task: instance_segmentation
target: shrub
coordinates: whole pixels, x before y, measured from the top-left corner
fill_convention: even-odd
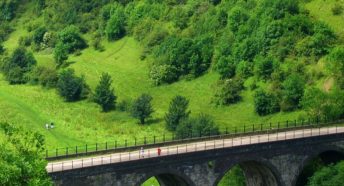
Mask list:
[[[9,58],[5,58],[4,63],[2,67],[2,69],[6,78],[10,83],[11,84],[17,84],[24,83],[28,82],[27,73],[31,71],[36,64],[36,61],[32,53],[28,52],[25,48],[21,47],[20,47],[16,49],[15,50]]]
[[[68,70],[63,70],[59,75],[59,77],[57,83],[57,89],[59,94],[68,102],[77,101],[86,97],[89,91],[89,89],[85,82],[83,77],[78,77],[74,74],[74,70],[70,69],[66,69]]]
[[[133,117],[139,119],[141,124],[145,124],[145,121],[148,117],[152,116],[151,115],[154,111],[151,104],[152,98],[150,95],[146,94],[143,94],[137,98],[134,102],[132,106],[131,112]]]
[[[39,44],[38,45],[43,42],[43,38],[45,34],[47,31],[48,30],[44,27],[38,27],[36,30],[35,28],[32,38],[35,44]]]
[[[170,103],[168,112],[166,113],[165,117],[165,121],[168,129],[172,131],[175,131],[178,126],[182,121],[183,120],[187,119],[190,113],[191,112],[187,110],[188,108],[189,100],[182,96],[175,96]]]
[[[106,25],[105,32],[108,39],[108,40],[112,41],[120,38],[124,36],[125,32],[125,15],[124,10],[122,6],[119,5],[114,8],[114,9],[111,16]]]
[[[235,72],[236,66],[233,59],[228,57],[223,57],[222,55],[216,64],[216,67],[217,73],[218,71],[221,76],[221,79],[225,79],[234,77],[235,76]]]
[[[94,97],[94,101],[101,106],[103,111],[106,112],[114,108],[115,108],[117,98],[114,93],[114,89],[112,88],[111,87],[112,80],[110,75],[106,73],[103,73],[101,77],[100,81],[95,90]]]
[[[65,28],[61,31],[58,34],[58,41],[59,45],[64,45],[68,53],[72,53],[80,49],[83,49],[87,47],[87,45],[85,41],[82,37],[79,30],[76,26],[72,25]]]
[[[341,15],[343,11],[343,6],[339,4],[335,4],[332,8],[331,11],[332,9],[332,14],[335,15]]]
[[[331,74],[335,79],[336,82],[339,86],[340,87],[344,89],[344,51],[344,47],[336,47],[332,49],[330,53],[327,57],[327,67],[331,73]]]
[[[296,74],[291,74],[282,84],[282,104],[283,102],[281,109],[284,111],[290,111],[298,108],[299,107],[299,103],[302,97],[304,92],[305,84],[304,80],[300,76]]]
[[[344,161],[341,161],[336,164],[331,164],[327,166],[323,167],[319,170],[314,173],[312,177],[310,177],[308,181],[307,186],[330,186],[328,185],[337,186],[342,185],[342,183],[344,179]]]
[[[55,48],[54,51],[54,59],[57,66],[58,67],[64,66],[63,65],[68,58],[68,48],[62,43],[58,43]]]
[[[262,116],[274,113],[279,111],[279,106],[277,97],[273,94],[268,92],[266,92],[262,89],[259,89],[255,92],[254,97],[254,104],[255,110],[258,115]]]
[[[236,78],[232,79],[220,80],[217,84],[216,90],[215,94],[214,99],[215,104],[220,105],[227,105],[235,103],[239,101],[240,101],[241,97],[240,94],[241,92],[244,88],[243,84],[243,80],[239,78]]]
[[[255,75],[259,78],[265,80],[267,80],[271,78],[271,74],[273,73],[274,69],[274,65],[277,63],[273,57],[267,57],[259,56],[255,59],[254,64],[255,62],[254,71]]]
[[[216,125],[212,118],[208,115],[204,114],[200,114],[196,117],[185,120],[179,125],[178,126],[176,130],[176,134],[177,138],[187,138],[195,136],[199,136],[214,135],[219,134],[219,129]]]
[[[117,107],[120,111],[125,112],[130,112],[132,107],[132,100],[130,99],[126,99],[121,101],[117,104]]]
[[[171,83],[177,80],[178,79],[177,70],[176,68],[170,65],[153,65],[150,70],[150,74],[149,75],[151,79],[154,83],[155,85],[159,85],[163,83]]]
[[[43,87],[52,88],[56,87],[56,86],[58,79],[58,75],[56,69],[54,68],[40,66],[34,69],[29,80],[33,83],[38,83],[42,85]]]

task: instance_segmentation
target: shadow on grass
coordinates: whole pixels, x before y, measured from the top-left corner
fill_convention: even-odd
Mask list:
[[[159,122],[163,121],[163,118],[156,118],[152,119],[148,119],[145,123],[144,125],[150,125],[155,123],[159,123]]]

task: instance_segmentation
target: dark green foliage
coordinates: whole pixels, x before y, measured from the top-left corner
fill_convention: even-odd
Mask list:
[[[77,27],[72,25],[67,27],[58,33],[58,45],[64,45],[68,53],[72,53],[78,50],[84,49],[87,45],[85,41],[82,37]]]
[[[56,63],[58,67],[62,66],[68,58],[68,50],[67,46],[62,43],[58,43],[55,48],[54,51],[54,57],[55,63]]]
[[[277,97],[273,94],[269,92],[265,92],[263,89],[259,89],[255,92],[254,97],[254,105],[256,113],[257,113],[262,116],[274,113],[279,111],[279,105]]]
[[[300,102],[302,97],[303,97],[305,85],[304,79],[300,76],[296,74],[292,74],[283,82],[282,87],[282,100],[281,109],[284,111],[288,111],[293,110],[299,108],[299,102]]]
[[[117,4],[115,6],[111,7],[110,13],[110,17],[106,25],[105,32],[108,39],[108,40],[112,41],[120,38],[124,36],[125,32],[125,22],[126,18],[125,16],[124,9],[121,5]]]
[[[217,89],[215,94],[214,99],[215,104],[220,105],[227,105],[235,103],[241,100],[240,92],[244,89],[243,82],[243,80],[239,78],[234,78],[232,79],[220,80],[217,84]]]
[[[208,115],[203,114],[199,114],[197,117],[188,119],[187,120],[183,120],[181,124],[177,126],[176,132],[176,136],[179,138],[186,138],[191,137],[211,135],[215,135],[219,133],[219,129],[218,128],[215,124],[212,118]]]
[[[44,27],[38,27],[38,28],[34,30],[32,38],[35,44],[39,44],[43,42],[43,39],[44,35],[47,31],[48,30]]]
[[[4,1],[1,1],[0,4],[0,21],[7,21],[12,20],[15,16],[16,10],[20,1],[18,0],[8,0]]]
[[[219,74],[221,75],[221,79],[226,79],[231,78],[235,76],[236,69],[236,65],[233,59],[229,57],[225,57],[221,56],[216,65],[216,69]]]
[[[58,80],[58,75],[56,69],[54,68],[39,66],[32,71],[32,72],[30,76],[30,82],[35,84],[39,84],[47,88],[55,88]]]
[[[45,144],[44,136],[36,132],[31,131],[27,131],[24,129],[15,127],[12,125],[4,123],[0,123],[0,131],[2,138],[0,142],[0,146],[2,150],[0,152],[0,185],[47,185],[45,186],[53,185],[50,178],[46,171],[47,163],[43,156],[45,151],[44,142]]]
[[[89,91],[89,89],[85,83],[85,82],[83,77],[78,77],[74,74],[74,70],[70,69],[66,69],[68,70],[63,70],[59,75],[59,77],[57,83],[57,89],[59,94],[68,102],[77,101],[86,97]]]
[[[147,118],[149,118],[154,111],[152,107],[152,106],[151,102],[153,98],[149,95],[147,94],[143,94],[137,98],[133,103],[131,111],[133,117],[139,119],[141,124],[145,124],[146,117]]]
[[[1,43],[0,45],[0,55],[2,55],[5,51],[5,49]]]
[[[112,81],[111,76],[107,73],[103,73],[100,79],[100,81],[95,90],[94,97],[94,101],[101,106],[103,111],[106,112],[114,108],[115,108],[117,98],[114,93],[114,89],[112,88],[111,87]]]
[[[330,93],[326,93],[317,88],[307,88],[303,96],[301,104],[306,111],[307,111],[308,115],[315,118],[315,117],[322,118],[333,118],[335,119],[344,117],[344,91],[336,89],[331,91]]]
[[[344,47],[337,47],[333,49],[332,49],[330,53],[327,58],[327,68],[330,70],[331,74],[335,79],[338,86],[344,89],[344,51]]]
[[[32,53],[27,51],[25,48],[20,47],[16,49],[15,49],[11,56],[8,58],[3,59],[2,70],[3,71],[7,81],[11,84],[17,84],[26,83],[28,80],[27,76],[26,78],[27,73],[31,71],[36,64],[36,61]]]
[[[343,9],[343,5],[337,3],[332,7],[331,11],[332,10],[333,15],[341,15],[343,11],[344,7]]]
[[[248,12],[244,9],[240,7],[235,7],[229,12],[228,21],[229,19],[228,23],[230,27],[233,32],[237,32],[238,31],[240,26],[244,24],[244,23],[248,21],[249,17],[249,16]]]
[[[178,126],[183,120],[187,119],[190,113],[191,112],[187,110],[188,108],[189,100],[182,96],[175,96],[170,103],[168,112],[166,113],[165,118],[166,124],[168,129],[172,131],[175,131]]]
[[[264,80],[268,80],[271,79],[271,75],[273,72],[275,67],[273,66],[277,64],[277,63],[273,57],[266,57],[260,56],[255,59],[255,61],[254,72],[257,77]]]
[[[340,186],[343,184],[344,176],[344,161],[342,161],[334,165],[332,164],[328,166],[326,166],[322,168],[313,175],[308,181],[308,186]]]

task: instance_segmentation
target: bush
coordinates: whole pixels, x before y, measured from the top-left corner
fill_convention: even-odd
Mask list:
[[[332,49],[330,53],[327,57],[327,67],[331,73],[339,87],[341,87],[343,90],[344,88],[344,47],[336,47]]]
[[[40,66],[34,69],[29,80],[33,83],[38,83],[47,88],[55,88],[58,80],[58,76],[57,72],[55,68],[52,68]]]
[[[117,104],[117,107],[120,111],[125,112],[130,112],[132,107],[132,100],[130,99],[126,99],[121,101]]]
[[[335,4],[332,8],[331,10],[332,10],[333,15],[341,15],[343,11],[343,6],[339,4]]]
[[[54,51],[53,56],[54,54],[54,59],[57,66],[58,67],[64,66],[63,65],[68,58],[68,48],[62,43],[58,43],[55,48]]]
[[[15,50],[9,58],[5,58],[4,61],[2,68],[3,71],[7,81],[11,84],[17,84],[26,83],[28,80],[27,76],[28,74],[33,68],[36,64],[36,61],[32,53],[28,52],[25,48],[20,47],[16,49]]]
[[[291,74],[282,84],[282,103],[283,103],[281,107],[282,111],[290,111],[298,108],[299,107],[299,103],[301,100],[301,99],[303,96],[305,85],[303,78],[296,74]]]
[[[190,113],[191,112],[187,110],[188,108],[189,100],[182,96],[175,96],[170,103],[168,112],[166,113],[165,117],[165,121],[168,129],[172,131],[175,131],[178,126],[183,120],[187,119]]]
[[[137,98],[134,102],[132,106],[131,112],[133,117],[139,119],[141,124],[145,124],[146,117],[147,118],[151,116],[151,115],[154,111],[151,104],[152,98],[150,95],[146,94],[143,94]]]
[[[259,89],[255,92],[254,97],[254,104],[255,110],[258,115],[262,116],[274,113],[279,111],[279,106],[277,97],[273,94],[268,92],[266,92],[262,89]]]
[[[35,44],[40,45],[40,43],[44,42],[43,41],[44,36],[47,31],[48,30],[44,27],[38,27],[36,30],[35,28],[32,38]]]
[[[335,164],[331,164],[327,166],[323,167],[318,171],[315,172],[313,176],[309,178],[307,185],[308,186],[337,186],[342,185],[344,178],[344,161],[340,161],[339,163]]]
[[[215,124],[215,123],[212,118],[208,115],[203,114],[199,114],[197,117],[188,119],[183,121],[177,128],[176,131],[176,137],[181,139],[186,138],[198,136],[214,135],[219,134],[219,129]]]
[[[77,101],[86,97],[89,91],[89,89],[85,82],[83,77],[79,77],[75,76],[74,71],[75,70],[69,69],[65,70],[63,70],[59,75],[57,86],[58,93],[68,102]]]
[[[125,35],[125,15],[123,7],[119,5],[117,5],[114,9],[111,16],[106,25],[105,32],[108,39],[109,40],[111,41],[119,39]]]
[[[68,53],[72,53],[78,50],[79,50],[83,49],[87,47],[87,45],[85,41],[82,37],[79,30],[76,26],[72,25],[65,28],[61,31],[58,34],[58,41],[59,45],[64,45]]]
[[[176,68],[170,65],[153,65],[150,70],[150,72],[149,76],[156,86],[161,84],[164,83],[171,83],[177,80],[178,79],[177,70]]]
[[[222,55],[216,64],[216,67],[217,73],[218,71],[221,76],[221,79],[226,79],[231,78],[235,76],[235,72],[236,66],[233,59],[228,57],[223,57]]]
[[[220,80],[217,84],[216,90],[215,94],[214,99],[215,104],[220,105],[227,105],[235,103],[241,100],[240,92],[244,89],[243,82],[243,80],[239,78],[235,78],[233,79]]]
[[[106,73],[103,73],[101,77],[100,81],[95,90],[94,97],[94,101],[102,107],[103,112],[106,112],[114,108],[115,108],[117,98],[114,93],[114,89],[112,88],[111,87],[112,80],[110,75]]]
[[[1,43],[0,44],[0,55],[2,55],[5,51],[5,49]]]
[[[266,57],[260,56],[256,58],[254,62],[255,63],[254,70],[255,75],[259,78],[264,80],[268,80],[271,78],[271,74],[273,73],[275,67],[274,67],[277,62],[276,61],[273,57]]]

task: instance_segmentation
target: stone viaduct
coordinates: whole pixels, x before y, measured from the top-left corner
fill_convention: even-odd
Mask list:
[[[51,173],[49,173],[56,185],[70,185],[77,186],[100,185],[108,186],[113,185],[123,186],[140,185],[154,175],[162,186],[216,186],[229,169],[238,164],[243,169],[247,186],[295,186],[299,176],[308,162],[317,157],[328,163],[344,158],[344,133],[333,134],[281,141],[269,142],[241,146],[229,148],[209,150],[198,152],[165,156],[155,158],[132,161],[84,168]]]

